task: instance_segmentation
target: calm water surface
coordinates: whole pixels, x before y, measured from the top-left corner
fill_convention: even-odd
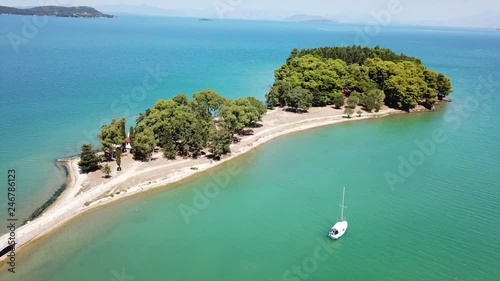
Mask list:
[[[2,280],[92,281],[97,280],[456,280],[497,280],[500,275],[500,186],[500,122],[498,90],[500,86],[500,35],[499,31],[393,27],[368,42],[421,58],[426,65],[451,77],[454,85],[453,102],[437,113],[400,116],[316,129],[283,137],[263,146],[257,153],[235,160],[232,164],[176,185],[173,189],[123,201],[85,216],[35,246],[29,257],[22,257],[15,275],[0,273]],[[252,95],[262,99],[273,79],[273,71],[281,65],[292,48],[354,44],[355,26],[321,24],[233,21],[202,22],[195,19],[124,17],[112,20],[50,19],[49,24],[15,54],[5,34],[21,31],[21,17],[0,16],[0,94],[0,131],[4,132],[0,156],[0,172],[12,167],[17,168],[19,216],[26,216],[51,195],[64,180],[53,166],[55,158],[74,155],[82,142],[94,142],[99,124],[124,115],[132,119],[158,99],[211,88],[230,98]],[[346,212],[350,228],[340,241],[329,241],[325,233],[337,219],[342,185],[347,185]],[[127,104],[124,100],[149,72],[158,69],[169,74],[143,97]],[[206,185],[219,180],[226,183],[225,173],[234,169],[238,171],[218,194],[207,202],[193,202]],[[420,163],[392,187],[386,179],[387,173],[397,174],[402,161],[416,159],[420,155]],[[446,141],[431,145],[430,153],[424,154],[416,143],[431,139],[436,130],[440,130]],[[180,210],[183,206],[200,207],[187,220]],[[0,220],[5,220],[7,212],[1,211]],[[6,196],[1,195],[0,204],[4,206]]]

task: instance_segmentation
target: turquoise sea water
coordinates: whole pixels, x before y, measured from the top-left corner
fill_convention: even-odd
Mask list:
[[[316,129],[279,138],[228,165],[177,185],[174,189],[123,201],[92,213],[35,246],[29,257],[23,257],[15,275],[0,273],[2,280],[52,280],[56,281],[133,280],[499,280],[500,272],[500,159],[500,119],[498,94],[500,85],[500,32],[492,30],[392,27],[371,38],[368,45],[379,45],[421,58],[426,65],[451,77],[454,85],[453,101],[437,113],[397,116],[389,118]],[[169,98],[181,92],[188,94],[210,87],[228,97],[256,96],[262,99],[273,79],[273,71],[282,64],[291,49],[329,45],[350,45],[356,43],[356,26],[315,23],[292,23],[233,21],[204,22],[193,19],[127,17],[111,20],[52,19],[15,54],[7,39],[9,32],[21,33],[22,17],[1,16],[0,21],[0,94],[0,131],[4,132],[0,169],[17,168],[20,214],[26,215],[45,200],[63,181],[52,167],[56,158],[74,154],[81,142],[95,141],[94,136],[101,122],[124,115],[133,117],[160,98]],[[347,186],[347,217],[351,227],[340,241],[328,241],[326,233],[336,219],[343,184]],[[169,75],[143,96],[127,103],[121,95],[132,95],[149,71],[158,68]],[[214,181],[223,187],[205,202],[196,195]],[[406,161],[420,164],[400,174],[397,169]],[[385,178],[388,173],[402,176],[392,187]],[[187,219],[179,210],[187,206],[197,208]],[[428,149],[424,152],[416,143],[425,143]],[[0,220],[5,220],[6,212],[0,211]],[[440,141],[430,141],[438,132]],[[1,195],[0,203],[4,206],[6,196]]]

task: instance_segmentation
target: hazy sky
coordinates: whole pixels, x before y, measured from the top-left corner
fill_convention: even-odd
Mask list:
[[[471,16],[487,12],[500,11],[500,0],[283,0],[279,1],[275,0],[179,0],[175,1],[169,0],[145,0],[141,1],[137,0],[0,0],[0,5],[19,6],[51,5],[82,5],[97,6],[119,4],[127,4],[132,5],[145,4],[159,7],[167,9],[188,8],[200,10],[214,10],[214,3],[226,3],[238,10],[263,10],[284,11],[288,14],[301,13],[317,15],[331,15],[351,13],[362,14],[367,14],[385,9],[391,1],[398,1],[403,8],[402,12],[395,16],[398,18],[403,18],[407,20],[443,20]]]

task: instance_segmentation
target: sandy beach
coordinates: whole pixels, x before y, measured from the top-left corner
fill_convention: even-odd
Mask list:
[[[76,216],[91,209],[96,208],[129,196],[174,183],[193,175],[207,170],[233,159],[250,151],[262,144],[282,135],[318,127],[346,122],[382,117],[403,112],[385,107],[377,113],[363,113],[361,117],[354,115],[350,118],[345,118],[342,109],[334,109],[330,107],[312,108],[308,113],[298,114],[285,111],[281,109],[270,110],[262,119],[262,127],[253,129],[254,135],[241,137],[241,141],[230,146],[232,153],[219,161],[213,161],[205,157],[197,159],[186,159],[168,160],[164,158],[161,151],[153,154],[153,161],[143,162],[133,160],[130,154],[122,156],[122,172],[117,172],[115,162],[109,162],[112,169],[111,179],[104,179],[101,170],[88,174],[80,174],[77,163],[79,159],[71,159],[66,162],[68,169],[68,184],[67,188],[54,204],[47,209],[41,216],[16,230],[17,253],[31,242],[47,234]],[[2,249],[8,246],[9,233],[0,237],[0,248]],[[1,261],[0,266],[5,263]]]

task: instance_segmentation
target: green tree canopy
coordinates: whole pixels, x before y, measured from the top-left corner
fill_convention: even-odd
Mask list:
[[[148,159],[150,158],[156,144],[153,131],[150,127],[145,127],[144,129],[136,133],[134,138],[132,142],[132,146],[134,150],[134,155],[136,159]]]
[[[291,90],[287,96],[287,101],[288,105],[294,109],[296,111],[302,110],[303,111],[307,111],[312,105],[313,96],[312,95],[309,90],[301,88],[302,87],[296,87]]]
[[[377,46],[373,48],[357,46],[349,46],[347,47],[326,47],[311,49],[295,50],[291,54],[289,59],[296,57],[300,57],[308,55],[313,55],[325,59],[339,59],[346,62],[348,64],[357,64],[362,65],[369,58],[379,58],[386,61],[398,62],[403,61],[409,61],[414,63],[421,64],[419,59],[407,56],[403,54],[397,54],[389,49],[381,48]]]
[[[184,94],[180,94],[170,100],[158,100],[151,109],[147,109],[137,118],[135,126],[130,127],[132,150],[135,158],[141,160],[150,158],[153,150],[157,146],[162,147],[164,156],[169,159],[175,159],[177,155],[185,157],[199,157],[205,148],[214,149],[216,155],[224,154],[228,152],[226,133],[237,133],[246,127],[255,127],[267,110],[266,105],[252,96],[235,100],[228,100],[211,90],[207,89],[193,95],[193,99],[189,100]],[[123,119],[118,122],[113,120],[111,124],[104,127],[99,137],[105,146],[111,149],[116,141],[125,142],[125,120]],[[121,158],[116,160],[119,166],[121,161]]]
[[[360,94],[357,92],[356,92],[351,93],[351,94],[347,100],[347,107],[353,108],[353,109],[359,104],[360,100]]]
[[[383,91],[379,89],[374,88],[370,90],[367,93],[361,97],[361,104],[363,104],[365,108],[368,112],[373,112],[371,111],[376,110],[378,112],[384,103],[385,97],[385,95]]]
[[[201,151],[206,145],[210,128],[208,125],[213,123],[208,123],[202,119],[198,118],[194,112],[188,111],[186,107],[185,110],[180,109],[176,111],[172,119],[170,120],[172,128],[172,133],[171,138],[177,143],[177,147],[180,155],[185,157],[190,156],[197,157],[200,155]],[[164,140],[163,143],[167,143]]]
[[[188,99],[186,95],[184,94],[180,94],[178,95],[172,99],[176,104],[177,102],[177,105],[182,106],[182,105],[187,106],[188,104]]]
[[[80,160],[78,163],[79,168],[85,173],[91,172],[95,171],[99,169],[99,164],[101,161],[100,157],[97,154],[93,149],[92,145],[90,144],[86,144],[82,145],[81,150]]]
[[[118,148],[116,152],[116,163],[119,168],[121,165],[121,155],[122,153],[120,148]]]
[[[449,95],[452,91],[452,87],[450,78],[447,77],[442,74],[438,74],[437,81],[437,93],[438,97],[440,100]]]
[[[218,115],[219,110],[223,105],[225,103],[226,99],[212,90],[208,89],[194,94],[193,97],[196,102],[201,110],[199,114],[207,118],[211,118]]]
[[[111,156],[115,150],[115,146],[120,146],[124,144],[126,139],[125,126],[126,120],[123,118],[117,121],[114,118],[109,125],[105,125],[101,127],[101,133],[98,134],[98,137],[101,143],[101,150]]]
[[[266,102],[269,107],[281,106],[282,107],[286,106],[286,97],[291,90],[292,89],[292,85],[290,82],[286,82],[282,80],[276,80],[276,81],[271,88],[269,93],[266,94]]]
[[[134,126],[130,126],[129,130],[130,138],[132,138],[134,134]]]
[[[237,133],[246,127],[255,127],[256,125],[261,119],[263,115],[267,110],[266,106],[260,101],[256,99],[251,97],[247,97],[233,101],[227,101],[221,108],[220,112],[220,116],[223,120],[226,127],[232,134]]]
[[[223,155],[227,154],[231,152],[230,147],[232,140],[231,132],[227,128],[223,123],[219,128],[213,127],[211,132],[209,141],[208,146],[209,150],[213,155],[214,159],[218,160]]]
[[[109,165],[107,163],[101,168],[103,169],[101,169],[104,174],[105,174],[105,178],[109,178],[111,173],[111,169]]]
[[[344,107],[344,95],[339,91],[335,91],[331,96],[332,103],[334,104],[335,108],[340,109],[343,105]]]
[[[162,148],[163,149],[164,157],[171,160],[175,160],[176,159],[177,151],[177,147],[173,139],[167,139]]]
[[[438,74],[431,70],[424,67],[420,60],[403,54],[399,55],[389,50],[378,47],[372,48],[354,46],[346,47],[323,48],[300,50],[294,49],[284,65],[275,71],[275,81],[266,97],[266,102],[270,107],[279,106],[293,106],[289,104],[289,97],[293,88],[300,87],[307,90],[312,94],[311,106],[325,106],[334,103],[334,93],[340,92],[345,96],[349,97],[352,92],[359,92],[360,102],[371,110],[381,109],[380,97],[384,96],[384,103],[390,107],[409,110],[420,104],[431,108],[436,102],[450,94],[452,90],[450,79],[442,74]],[[340,99],[337,94],[335,102],[340,105]],[[380,91],[374,92],[375,89],[382,90],[383,96]],[[296,92],[292,96],[296,96]]]
[[[250,122],[250,118],[247,114],[244,107],[239,105],[232,101],[229,101],[222,107],[221,112],[221,116],[227,129],[233,134],[237,133],[247,126]]]
[[[252,106],[258,111],[258,113],[261,117],[267,112],[267,108],[265,104],[261,101],[257,99],[254,97],[248,97],[246,98],[245,98],[250,104]]]

